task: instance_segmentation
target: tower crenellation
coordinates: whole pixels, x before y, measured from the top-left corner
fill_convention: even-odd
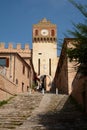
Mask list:
[[[16,45],[16,49],[19,50],[21,49],[21,43],[19,43]]]
[[[30,48],[29,49],[29,44],[27,42],[25,45],[25,50],[29,50]]]
[[[8,49],[13,49],[13,44],[11,43],[8,44]]]
[[[5,47],[5,43],[4,42],[0,42],[0,49],[4,49]]]

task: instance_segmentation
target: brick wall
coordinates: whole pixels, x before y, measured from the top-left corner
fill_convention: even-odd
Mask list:
[[[77,62],[70,62],[67,56],[66,49],[67,51],[68,43],[70,43],[70,41],[68,41],[65,39],[63,44],[59,60],[56,71],[54,79],[54,83],[56,88],[58,88],[59,92],[59,93],[70,94],[71,94],[72,90],[72,83],[76,74],[75,68],[74,67],[76,63]],[[72,40],[71,43],[72,45]]]
[[[87,113],[87,77],[80,75],[82,74],[77,73],[72,83],[72,85],[73,89],[71,94],[75,99],[78,103],[78,104],[82,106]]]
[[[68,41],[66,42],[64,42],[60,57],[57,67],[57,68],[54,79],[55,89],[55,91],[57,87],[59,92],[60,93],[71,94],[75,99],[78,103],[80,105],[84,108],[86,113],[87,113],[87,77],[80,75],[82,74],[77,73],[76,69],[75,71],[76,63],[77,62],[69,62],[69,60],[66,53],[65,53],[68,46],[68,42],[69,44],[70,47],[72,42],[70,44],[70,41]]]
[[[9,65],[7,68],[5,65],[4,70],[5,68],[5,73],[4,75],[12,82],[17,85],[17,93],[27,92],[29,87],[30,87],[32,79],[33,79],[33,72],[34,70],[32,64],[30,65],[25,62],[25,61],[19,54],[15,53],[3,52],[5,53],[0,53],[0,57],[10,58],[9,59]]]
[[[17,86],[6,78],[6,77],[0,74],[0,101],[3,100],[5,100],[14,95],[17,93]]]

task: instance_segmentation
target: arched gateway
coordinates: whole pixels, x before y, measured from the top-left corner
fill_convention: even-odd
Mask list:
[[[52,86],[52,77],[48,75],[42,75],[38,77],[40,78],[40,81],[42,81],[43,82],[43,78],[44,78],[44,89],[45,89],[45,91],[49,92]],[[44,77],[45,77],[45,78]]]

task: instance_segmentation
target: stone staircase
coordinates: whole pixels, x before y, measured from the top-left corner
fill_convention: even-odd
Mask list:
[[[43,96],[41,95],[43,94],[30,94],[32,95],[26,94],[22,94],[18,96],[17,96],[9,101],[8,104],[3,105],[5,106],[0,107],[0,130],[9,130],[17,128],[15,127],[18,126],[22,125],[25,120],[30,116],[31,116],[33,110],[37,107],[38,107],[39,104]]]
[[[87,117],[82,114],[78,109],[78,108],[74,102],[72,102],[71,98],[67,95],[63,95],[49,94],[45,94],[45,95],[42,100],[38,108],[36,109],[35,110],[32,114],[33,115],[28,118],[27,119],[20,127],[16,128],[16,130],[87,130]]]
[[[87,130],[87,116],[83,115],[78,109],[78,108],[75,103],[74,104],[68,95],[44,94],[40,93],[29,94],[26,93],[27,94],[22,94],[17,96],[9,101],[8,104],[4,105],[5,106],[0,107],[0,130],[13,130],[11,129],[18,130]]]

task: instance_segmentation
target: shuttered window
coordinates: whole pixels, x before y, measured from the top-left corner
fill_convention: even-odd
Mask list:
[[[6,58],[6,67],[9,67],[9,58]]]

